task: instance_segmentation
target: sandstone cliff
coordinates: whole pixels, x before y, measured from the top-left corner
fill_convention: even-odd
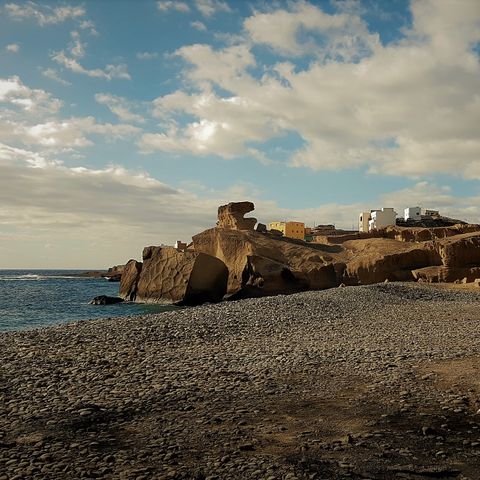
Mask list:
[[[320,238],[325,243],[307,243],[272,234],[263,228],[255,229],[256,219],[243,217],[255,207],[251,202],[240,202],[219,206],[217,226],[195,235],[187,251],[179,251],[171,247],[145,247],[143,254],[143,264],[134,260],[129,261],[123,270],[119,294],[123,299],[147,302],[180,302],[184,304],[195,304],[219,301],[226,296],[232,299],[290,293],[306,290],[324,289],[344,284],[351,285],[375,283],[385,281],[416,280],[432,282],[449,281],[472,281],[480,276],[480,227],[476,225],[459,225],[435,228],[420,228],[390,227],[381,231]]]

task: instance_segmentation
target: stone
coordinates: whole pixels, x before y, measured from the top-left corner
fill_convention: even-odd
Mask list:
[[[128,301],[134,301],[136,297],[137,286],[140,276],[142,269],[143,264],[133,259],[132,259],[127,262],[123,271],[120,283],[119,292],[119,296],[124,299]]]
[[[114,297],[103,295],[96,297],[89,302],[92,305],[108,305],[120,303],[124,301],[124,299],[119,297]]]
[[[267,226],[265,224],[261,223],[257,223],[256,227],[255,225],[255,230],[258,232],[262,233],[266,233],[267,231]]]
[[[177,302],[186,305],[196,305],[207,302],[216,302],[221,301],[226,292],[228,277],[228,269],[220,259],[204,253],[188,251],[181,252],[172,247],[157,247],[153,246],[144,248],[143,255],[143,265],[139,275],[135,293],[135,300],[148,303]]]
[[[246,201],[244,202],[232,202],[226,205],[220,206],[218,209],[218,216],[217,227],[238,230],[253,230],[257,221],[255,218],[244,218],[244,215],[254,210],[254,203]]]
[[[107,281],[119,282],[120,280],[125,267],[125,265],[117,265],[108,269],[107,273],[103,276],[109,280]]]
[[[327,247],[320,244],[308,244],[288,239],[276,238],[253,231],[243,231],[221,228],[213,228],[198,234],[193,237],[194,248],[196,252],[202,252],[220,258],[228,268],[229,273],[227,293],[234,298],[242,298],[291,293],[311,289],[321,289],[333,287],[337,285],[336,271],[331,256],[323,250],[337,249],[339,247]]]

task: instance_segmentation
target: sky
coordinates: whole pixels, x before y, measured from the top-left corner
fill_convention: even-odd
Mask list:
[[[326,0],[310,1],[186,0],[0,1],[0,268],[104,268],[140,257],[143,246],[189,241],[192,235],[215,225],[218,206],[233,201],[254,201],[256,208],[252,215],[264,223],[277,220],[303,221],[308,225],[334,223],[337,227],[352,228],[363,210],[393,206],[401,216],[404,208],[416,205],[480,224],[480,2],[476,0]]]

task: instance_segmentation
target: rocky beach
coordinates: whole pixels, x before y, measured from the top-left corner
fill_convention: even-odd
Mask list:
[[[0,335],[0,480],[96,478],[113,479],[400,479],[477,479],[480,468],[480,382],[479,293],[412,283],[385,283],[211,304],[154,315],[76,322],[64,325]]]

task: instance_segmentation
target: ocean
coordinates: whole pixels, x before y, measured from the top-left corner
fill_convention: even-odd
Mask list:
[[[90,319],[156,313],[177,308],[172,306],[128,303],[123,303],[112,305],[89,305],[89,301],[99,295],[118,296],[119,282],[110,282],[102,278],[89,278],[73,276],[83,271],[67,270],[0,270],[0,331],[19,330]]]

